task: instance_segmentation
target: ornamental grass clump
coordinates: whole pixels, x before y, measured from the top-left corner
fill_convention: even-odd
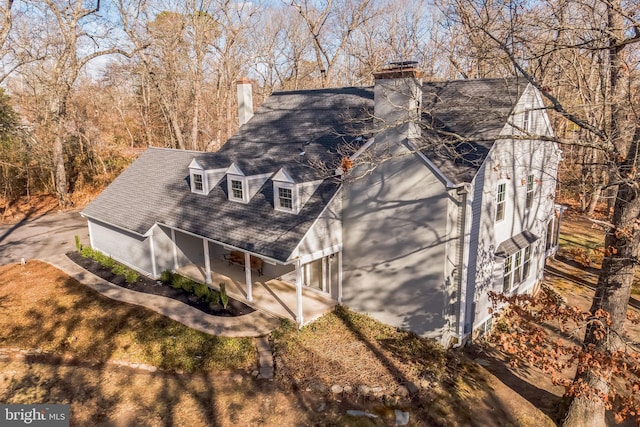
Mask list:
[[[225,310],[227,307],[229,302],[229,298],[226,292],[226,285],[223,281],[220,284],[220,300],[223,307]]]

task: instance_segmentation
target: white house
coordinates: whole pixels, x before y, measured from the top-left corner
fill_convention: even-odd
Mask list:
[[[275,279],[289,287],[297,299],[291,315],[301,325],[311,320],[303,317],[307,289],[388,323],[449,344],[464,341],[474,331],[483,331],[489,318],[487,291],[530,292],[542,277],[545,258],[557,244],[558,217],[554,199],[559,150],[549,138],[553,133],[538,90],[520,78],[422,82],[418,70],[402,64],[377,73],[374,88],[336,88],[275,93],[253,114],[247,80],[238,82],[241,129],[216,153],[149,148],[82,212],[88,221],[92,247],[150,276],[158,277],[163,270],[175,270],[190,264],[199,266],[210,284],[213,264],[225,258],[243,270],[246,302],[261,307],[253,298],[253,289]]]

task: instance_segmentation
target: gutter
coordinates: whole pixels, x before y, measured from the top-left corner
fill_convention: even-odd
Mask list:
[[[290,263],[286,262],[280,261],[269,257],[237,247],[233,245],[213,240],[197,234],[161,223],[157,223],[153,226],[157,225],[166,227],[198,238],[217,244],[226,248],[230,250],[236,250],[245,253],[249,253],[249,254],[264,260],[275,265],[276,264],[286,265]]]
[[[150,232],[154,227],[161,226],[181,232],[222,246],[231,250],[237,250],[243,252],[248,252],[249,254],[262,259],[275,265],[277,264],[286,265],[291,264],[291,262],[285,262],[278,260],[253,252],[232,245],[207,238],[203,236],[161,223],[157,222],[145,233],[141,234],[125,228],[110,223],[85,214],[81,211],[80,215],[84,218],[91,219],[121,230],[134,234],[142,238],[150,237]]]
[[[457,289],[459,310],[457,318],[457,327],[454,336],[457,340],[452,348],[458,348],[464,345],[469,335],[464,333],[465,318],[466,310],[466,285],[467,274],[464,266],[466,242],[467,208],[467,201],[469,189],[466,185],[456,187],[457,195],[461,198],[460,203],[461,207],[460,212],[459,243],[458,252],[458,261]]]

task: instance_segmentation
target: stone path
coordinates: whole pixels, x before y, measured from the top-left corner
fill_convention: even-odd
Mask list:
[[[258,353],[259,365],[260,366],[259,373],[259,378],[269,380],[273,380],[274,374],[274,363],[272,350],[269,343],[267,336],[263,336],[256,339],[256,345]]]

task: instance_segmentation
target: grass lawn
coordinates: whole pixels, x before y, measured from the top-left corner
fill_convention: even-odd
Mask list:
[[[86,362],[103,363],[112,360],[124,360],[152,365],[162,369],[190,372],[202,372],[217,369],[245,369],[256,364],[255,348],[252,340],[209,336],[151,311],[135,306],[113,301],[96,293],[48,264],[32,261],[26,266],[15,264],[0,267],[0,304],[3,314],[0,318],[0,347],[17,347],[29,349],[39,349],[69,358],[76,358]]]
[[[72,425],[187,425],[192,426],[281,425],[395,425],[394,408],[409,411],[411,426],[506,425],[540,426],[547,418],[482,367],[469,361],[460,352],[447,352],[431,342],[380,324],[366,316],[339,309],[300,331],[286,322],[271,336],[276,356],[276,381],[255,380],[249,373],[257,365],[253,340],[221,338],[205,335],[143,308],[112,301],[99,295],[47,264],[33,261],[27,264],[0,266],[0,305],[3,315],[0,321],[0,403],[71,403]],[[335,384],[354,387],[361,385],[382,388],[381,397],[368,397],[358,392],[332,394],[329,388]],[[398,399],[393,394],[408,381],[415,383],[420,390],[409,398]],[[113,361],[143,363],[160,369],[151,371],[118,365]],[[347,409],[363,410],[379,415],[376,419],[348,416]],[[23,357],[18,349],[41,349],[49,355]]]
[[[604,253],[604,243],[605,233],[602,227],[580,215],[569,211],[563,220],[560,231],[558,256],[561,261],[563,259],[575,262],[574,276],[592,286],[597,284],[599,269],[601,265]],[[636,273],[634,282],[632,286],[632,294],[636,295],[640,295],[640,270],[636,269]]]

